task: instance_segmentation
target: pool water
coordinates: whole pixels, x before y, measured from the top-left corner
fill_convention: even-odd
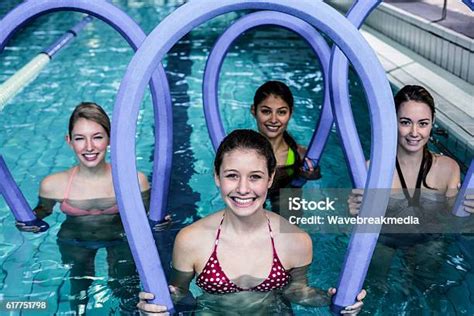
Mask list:
[[[64,139],[70,112],[80,101],[94,101],[101,105],[111,114],[119,83],[134,52],[110,26],[96,20],[83,30],[75,41],[52,61],[37,78],[7,104],[0,115],[0,137],[1,151],[16,181],[32,206],[36,203],[39,181],[48,174],[66,169],[76,162]],[[202,105],[202,80],[205,62],[214,42],[223,31],[239,14],[231,13],[208,22],[186,36],[170,51],[164,62],[170,84],[173,101],[174,146],[173,171],[169,196],[169,209],[176,223],[170,235],[175,234],[177,229],[221,208],[223,204],[212,178],[213,151],[204,120]],[[311,138],[323,99],[323,80],[319,65],[308,45],[291,32],[271,26],[248,32],[237,41],[223,64],[220,82],[219,97],[224,125],[227,131],[237,128],[256,128],[249,110],[254,91],[263,82],[270,79],[282,80],[290,86],[295,96],[295,112],[288,129],[299,144],[307,144]],[[46,220],[52,227],[44,234],[21,233],[15,229],[14,219],[4,201],[0,199],[0,299],[48,300],[48,314],[69,312],[69,267],[62,264],[56,241],[56,235],[65,217],[58,209]],[[438,275],[419,273],[431,286],[423,291],[416,287],[417,282],[406,282],[407,268],[399,255],[395,257],[387,281],[390,290],[385,294],[377,279],[368,279],[365,286],[369,292],[364,309],[364,313],[373,315],[434,313],[472,315],[474,279],[472,269],[473,259],[462,250],[465,245],[452,239]],[[80,13],[60,12],[38,18],[12,39],[0,57],[0,83],[7,78],[82,17]],[[313,234],[314,260],[311,268],[310,283],[321,288],[335,287],[348,241],[347,235]],[[321,160],[323,178],[310,185],[331,188],[347,188],[351,186],[338,138],[334,128]],[[108,287],[106,252],[101,248],[96,258],[96,272],[89,294],[90,315],[117,314],[119,302]],[[184,1],[111,1],[130,15],[147,33]],[[153,150],[153,114],[150,95],[147,91],[139,115],[136,152],[138,168],[149,176],[152,172]],[[367,157],[370,149],[370,128],[364,95],[357,77],[350,75],[351,98],[362,143]],[[172,242],[169,236],[159,242],[164,266],[168,265]],[[296,315],[328,314],[327,309],[306,308],[294,305]],[[1,17],[20,0],[0,4]],[[194,284],[191,290],[198,296],[199,291]],[[439,306],[434,308],[435,300]]]

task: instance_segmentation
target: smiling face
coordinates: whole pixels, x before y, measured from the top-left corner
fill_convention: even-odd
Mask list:
[[[109,138],[105,129],[99,124],[91,120],[88,120],[84,118],[79,118],[74,125],[71,132],[71,136],[67,136],[67,140],[69,144],[74,151],[79,160],[80,164],[88,168],[96,167],[97,165],[105,160],[106,151],[109,144]]]
[[[429,106],[425,102],[411,101],[408,101],[401,103],[397,113],[398,125],[398,148],[411,153],[417,152],[423,150],[423,146],[428,142],[433,123],[432,118],[432,112]]]
[[[230,210],[237,216],[249,216],[262,209],[266,198],[267,192],[272,183],[272,178],[268,172],[267,162],[266,158],[255,150],[238,148],[224,154],[221,166],[218,174],[215,174],[215,180],[216,184],[220,189],[222,198]]]
[[[283,135],[283,132],[287,129],[288,123],[291,117],[291,110],[288,104],[280,97],[271,94],[258,104],[252,106],[251,110],[257,122],[257,127],[259,131],[269,139],[275,138]]]

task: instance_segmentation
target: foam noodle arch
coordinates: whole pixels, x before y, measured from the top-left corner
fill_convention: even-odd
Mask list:
[[[0,22],[0,49],[1,51],[12,34],[29,21],[44,14],[56,11],[75,11],[87,13],[100,19],[110,25],[122,35],[135,51],[145,39],[145,34],[132,18],[116,7],[106,1],[68,0],[35,0],[24,2],[8,13]],[[159,63],[153,68],[154,75],[150,74],[145,87],[151,79],[151,91],[154,105],[155,123],[155,139],[159,141],[155,147],[155,159],[153,181],[153,185],[156,190],[152,193],[155,197],[151,207],[160,208],[162,214],[164,210],[163,204],[166,204],[166,196],[169,183],[172,152],[172,132],[171,101],[168,84],[163,67]],[[153,291],[156,295],[155,301],[166,304],[171,311],[173,307],[169,293],[167,283],[151,233],[148,228],[149,235],[145,236],[145,240],[150,242],[146,250],[140,248],[142,240],[141,230],[149,226],[148,222],[133,234],[129,234],[128,238],[141,280],[146,290]],[[142,254],[147,254],[147,259],[153,260],[154,268],[149,270],[143,267],[148,263],[143,263]],[[126,221],[134,221],[133,217],[123,215],[126,211],[123,204],[119,203],[121,216]],[[131,208],[131,212],[142,212],[146,218],[143,202],[138,200],[139,207]],[[133,164],[134,175],[127,180],[138,182],[135,164]],[[112,165],[116,165],[118,157],[113,157]],[[116,190],[119,202],[121,192]],[[145,275],[152,275],[155,279],[151,280]],[[129,147],[125,150],[134,156]],[[126,162],[120,162],[120,166],[126,166]],[[122,119],[122,124],[130,124]],[[158,213],[158,217],[163,215]]]
[[[324,79],[324,100],[321,114],[317,123],[315,132],[308,147],[313,149],[308,152],[307,156],[314,160],[316,165],[319,160],[325,145],[333,123],[333,116],[331,108],[329,91],[330,87],[329,72],[330,49],[323,37],[309,24],[293,16],[279,12],[269,11],[262,11],[246,15],[234,23],[223,33],[215,44],[208,58],[204,72],[203,89],[203,99],[206,122],[209,133],[214,148],[216,151],[220,143],[225,136],[224,128],[222,122],[219,111],[218,93],[219,75],[222,67],[223,61],[231,45],[242,33],[254,28],[265,25],[270,25],[283,27],[296,33],[305,39],[319,59],[321,66]]]
[[[282,0],[222,0],[217,2],[190,1],[179,8],[162,21],[149,35],[132,58],[120,87],[114,110],[114,117],[112,133],[112,166],[119,207],[125,210],[134,210],[134,215],[130,212],[124,212],[126,232],[133,240],[143,233],[147,222],[146,217],[141,210],[140,194],[138,182],[136,178],[136,166],[133,152],[128,148],[134,148],[136,124],[129,124],[137,121],[139,105],[143,97],[145,87],[153,72],[169,49],[184,35],[198,25],[218,15],[237,10],[254,9],[280,11],[297,17],[311,24],[325,33],[337,44],[351,62],[362,81],[370,107],[370,115],[372,126],[371,164],[368,173],[366,188],[390,188],[396,151],[396,121],[391,90],[383,69],[372,50],[354,26],[336,11],[322,2]],[[350,267],[358,266],[361,273],[341,279],[340,283],[351,288],[347,291],[340,287],[334,305],[345,306],[353,303],[358,290],[361,286],[379,233],[367,233],[353,235],[345,265]],[[373,210],[384,211],[388,203],[388,194],[371,195],[369,190],[363,202],[361,213],[364,217]],[[152,258],[148,258],[149,271],[157,264]],[[145,238],[149,239],[148,245],[152,245],[152,237],[149,231]],[[147,252],[149,247],[142,250]]]
[[[347,81],[348,75],[348,61],[342,52],[338,47],[333,47],[331,58],[331,79],[330,88],[332,99],[332,104],[337,128],[343,147],[348,167],[349,165],[351,179],[354,187],[359,188],[363,188],[366,182],[367,176],[367,171],[365,159],[352,113],[349,98],[349,94]],[[354,1],[347,15],[347,19],[358,28],[359,28],[370,13],[380,4],[381,0],[365,0],[363,1]]]

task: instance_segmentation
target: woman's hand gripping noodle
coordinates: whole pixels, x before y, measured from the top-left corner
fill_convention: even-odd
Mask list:
[[[291,302],[305,306],[320,307],[330,305],[332,297],[336,292],[336,288],[330,288],[326,291],[309,286],[307,275],[310,265],[294,268],[290,270],[292,281],[283,291],[283,295]],[[363,304],[362,300],[366,297],[366,291],[362,290],[357,297],[357,301],[355,304],[345,307],[341,314],[357,315],[361,311]]]
[[[52,199],[46,198],[39,196],[38,205],[34,208],[33,212],[36,216],[38,219],[42,219],[52,214],[54,205],[56,204],[56,200]],[[16,224],[15,224],[18,230],[26,232],[31,232],[36,233],[40,232],[40,227],[36,226],[29,226],[17,221]]]
[[[185,272],[177,270],[172,267],[172,272],[171,285],[169,285],[169,291],[170,291],[172,300],[175,305],[185,301],[190,304],[194,304],[194,299],[190,293],[189,288],[190,283],[194,277],[195,274],[194,271],[190,272]],[[140,292],[139,297],[139,302],[136,307],[139,309],[140,315],[151,315],[156,314],[169,315],[166,306],[148,303],[147,301],[153,299],[154,297],[153,293],[144,292]],[[192,302],[188,302],[189,299]]]

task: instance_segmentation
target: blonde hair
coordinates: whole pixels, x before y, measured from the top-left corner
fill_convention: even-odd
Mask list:
[[[83,118],[94,122],[102,126],[105,130],[110,139],[110,133],[111,125],[110,120],[107,114],[102,107],[95,103],[91,102],[83,102],[76,106],[76,107],[72,113],[69,121],[69,125],[68,129],[69,133],[69,137],[72,137],[72,131],[76,122],[81,118]]]

